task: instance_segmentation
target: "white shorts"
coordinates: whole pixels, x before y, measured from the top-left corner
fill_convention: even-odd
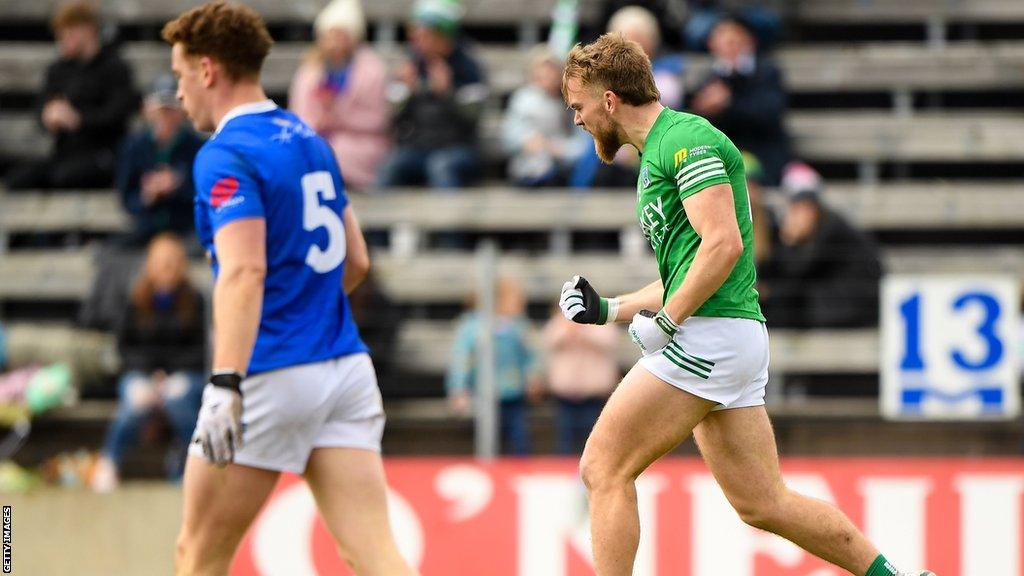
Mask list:
[[[379,452],[385,420],[380,393],[371,359],[367,353],[359,353],[316,363],[301,365],[258,374],[244,380],[241,385],[243,396],[243,444],[235,454],[234,463],[264,469],[304,473],[309,456],[314,448],[341,447],[365,449]],[[200,445],[192,444],[189,453],[202,457]]]
[[[690,317],[683,322],[673,341],[663,349],[640,358],[639,364],[655,376],[688,393],[719,403],[715,410],[763,405],[768,377],[769,353],[767,328],[764,323],[755,320],[738,318]]]

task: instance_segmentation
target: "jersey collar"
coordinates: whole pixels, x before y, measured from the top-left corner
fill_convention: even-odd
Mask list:
[[[253,102],[240,105],[229,111],[221,120],[214,133],[214,138],[222,130],[229,121],[237,117],[245,115],[264,113],[277,109],[277,105],[272,100],[268,99],[260,102]]]

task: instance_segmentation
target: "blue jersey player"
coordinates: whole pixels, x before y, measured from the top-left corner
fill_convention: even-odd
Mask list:
[[[388,523],[385,480],[379,451],[384,417],[373,366],[351,317],[346,294],[360,282],[369,268],[368,253],[356,218],[348,203],[332,149],[307,126],[266,98],[258,77],[272,41],[260,16],[243,5],[214,2],[192,9],[166,25],[162,36],[172,47],[172,67],[179,80],[178,96],[197,129],[214,133],[199,153],[194,166],[197,232],[210,257],[215,276],[213,295],[213,371],[203,399],[184,479],[184,517],[176,554],[177,574],[226,574],[239,542],[275,485],[281,470],[302,474],[312,490],[327,525],[354,571],[361,575],[415,575],[399,554]]]

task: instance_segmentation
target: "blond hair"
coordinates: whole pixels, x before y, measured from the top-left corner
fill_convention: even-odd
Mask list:
[[[638,43],[625,39],[621,33],[606,33],[590,44],[574,46],[567,57],[563,79],[562,92],[565,97],[567,81],[574,78],[579,80],[584,85],[614,92],[624,103],[639,107],[660,100],[660,94],[655,84],[650,61]]]

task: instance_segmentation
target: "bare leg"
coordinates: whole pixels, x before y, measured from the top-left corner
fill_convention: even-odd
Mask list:
[[[358,576],[414,576],[418,573],[410,567],[400,555],[391,531],[388,519],[385,476],[380,455],[374,451],[348,448],[316,448],[311,454],[305,474],[326,523],[337,543],[341,554]]]
[[[759,406],[712,412],[695,428],[694,435],[705,460],[728,500],[743,521],[750,525],[776,534],[791,541],[812,554],[859,576],[863,576],[878,554],[877,550],[843,512],[829,503],[802,495],[787,488],[780,474],[774,435],[765,407]]]
[[[694,427],[715,404],[687,393],[666,383],[639,366],[634,366],[608,401],[586,444],[581,462],[581,474],[588,491],[593,549],[597,576],[631,576],[639,541],[640,530],[635,487],[635,480],[651,463],[675,447],[689,435]]]
[[[176,573],[180,576],[225,575],[242,538],[276,484],[279,473],[235,464],[220,468],[214,467],[201,458],[190,455],[187,462],[184,477],[184,503],[183,524],[177,541],[176,558]]]

